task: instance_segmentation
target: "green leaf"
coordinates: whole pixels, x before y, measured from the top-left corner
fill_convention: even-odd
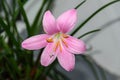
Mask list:
[[[97,30],[94,30],[87,32],[77,38],[81,38],[92,33],[100,31],[100,29],[95,29]]]
[[[51,0],[43,0],[43,2],[36,16],[32,25],[32,33],[33,35],[36,34],[40,33],[40,29],[41,29],[43,28],[39,26],[42,26],[42,21],[44,12],[49,8],[50,8],[50,6],[53,1],[54,0],[49,1]]]
[[[7,63],[5,63],[5,67],[8,72],[9,73],[11,78],[13,79],[11,80],[16,80],[17,79],[15,74],[14,76],[14,74],[11,70]]]
[[[23,5],[21,1],[22,0],[18,0],[18,3],[23,17],[24,21],[26,25],[28,36],[31,36],[30,24],[29,23],[25,10],[24,11]]]
[[[78,26],[71,34],[72,35],[74,35],[78,30],[79,32],[79,28],[80,29],[90,20],[97,14],[101,11],[108,7],[109,6],[115,3],[120,1],[120,0],[115,0],[111,2],[110,2],[107,4],[106,4],[97,10],[84,21],[83,22],[83,23]]]
[[[39,9],[37,14],[32,25],[32,30],[36,29],[39,19],[42,13],[43,9],[46,4],[47,1],[45,0],[43,0],[42,4]]]
[[[26,69],[25,72],[26,72],[25,76],[26,76],[25,80],[31,80],[30,77],[30,71],[31,69],[29,65],[26,65]]]
[[[8,36],[11,41],[13,42],[17,49],[18,48],[20,47],[20,43],[19,45],[18,43],[13,35],[15,34],[13,33],[11,33],[10,29],[11,28],[7,26],[1,17],[0,18],[0,27],[2,27],[4,29]]]
[[[5,64],[4,62],[5,66],[5,71],[8,71],[10,76],[11,76],[12,80],[17,80],[17,78],[18,74],[20,78],[20,72],[18,68],[17,64],[13,56],[9,55],[5,55],[7,56],[4,56],[4,60]]]
[[[83,5],[81,4],[83,4],[88,0],[85,0],[83,1],[74,8],[77,9],[81,6]]]
[[[17,73],[17,75],[21,76],[21,73],[19,69],[17,68],[19,67],[16,60],[12,57],[7,60],[10,61],[9,65],[10,65],[13,70],[14,68],[15,73]],[[12,62],[12,66],[11,64]]]
[[[7,10],[6,5],[5,7],[5,2],[2,0],[2,4],[3,10],[5,14],[5,18],[8,26],[10,26],[10,21],[9,16],[8,12],[9,13]]]
[[[37,68],[36,73],[33,79],[33,80],[37,80],[41,79],[42,80],[43,76],[42,77],[43,73],[42,75],[44,69],[46,68],[44,67],[39,65]]]
[[[0,45],[2,45],[2,48],[7,52],[11,54],[12,52],[8,45],[2,37],[0,35]]]
[[[12,13],[10,6],[6,0],[1,0],[5,2],[4,3],[6,7],[7,11],[9,14],[7,15],[11,15]]]
[[[10,13],[12,12],[11,11],[7,2],[2,0],[3,9],[5,14],[6,28],[4,25],[0,25],[5,27],[4,28],[5,32],[7,28],[8,30],[6,31],[12,34],[14,34],[14,36],[13,36],[15,40],[16,36],[18,36],[16,37],[20,39],[16,40],[20,42],[21,39],[16,27],[16,22],[15,24],[16,20],[15,22],[14,17],[13,15],[10,20],[10,17],[9,13]],[[8,36],[10,35],[9,33]],[[13,14],[11,14],[11,15],[12,15]],[[3,20],[3,19],[2,18],[2,20]],[[11,21],[11,19],[12,19],[12,20]],[[11,41],[12,41],[12,40],[11,39]]]

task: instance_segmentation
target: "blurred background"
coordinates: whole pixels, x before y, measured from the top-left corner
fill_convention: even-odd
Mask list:
[[[95,62],[94,63],[93,65],[97,71],[98,76],[100,79],[98,80],[102,80],[104,79],[102,77],[101,79],[101,73],[104,72],[107,78],[103,80],[106,80],[120,80],[120,35],[119,37],[120,31],[120,2],[118,2],[108,7],[102,11],[100,12],[90,20],[87,24],[74,35],[76,37],[89,31],[96,29],[101,29],[100,31],[86,36],[81,39],[84,40],[87,45],[87,52],[84,54],[90,56],[90,59]],[[57,65],[57,69],[62,72],[70,78],[70,80],[96,80],[94,77],[93,72],[87,63],[81,58],[76,56],[76,68],[71,72],[67,72],[62,69],[59,65]],[[94,12],[101,7],[106,4],[114,0],[87,0],[82,6],[77,9],[78,15],[78,20],[76,26],[76,27],[79,25]],[[67,10],[75,7],[81,2],[84,0],[54,0],[52,4],[50,5],[52,5],[51,9],[56,18],[62,13]],[[24,8],[28,18],[30,24],[32,24],[37,13],[42,3],[42,0],[27,0],[27,1],[24,6]],[[27,34],[23,33],[25,28],[25,23],[21,21],[17,21],[17,25],[20,33],[21,32],[24,38],[25,35]],[[6,0],[9,2],[10,2],[10,0]],[[103,76],[104,78],[104,75],[102,75]],[[35,56],[37,56],[36,54]],[[2,15],[2,12],[1,13]]]

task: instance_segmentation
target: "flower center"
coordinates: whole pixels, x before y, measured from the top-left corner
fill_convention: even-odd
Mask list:
[[[55,52],[58,48],[60,51],[61,52],[62,52],[63,44],[67,47],[68,47],[67,42],[66,44],[65,38],[66,38],[70,37],[66,34],[62,33],[57,33],[51,36],[51,37],[46,39],[47,42],[50,43],[54,43],[53,51],[54,50]]]

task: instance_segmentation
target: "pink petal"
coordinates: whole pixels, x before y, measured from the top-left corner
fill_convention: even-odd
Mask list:
[[[33,36],[27,39],[22,42],[22,47],[29,50],[36,50],[44,47],[48,44],[47,43],[46,39],[51,36],[48,35],[46,34],[43,34],[39,35]]]
[[[57,20],[57,24],[61,32],[65,33],[71,30],[71,28],[72,30],[74,26],[77,19],[77,13],[75,9],[70,9],[72,10],[69,10],[65,12],[61,15],[59,16]]]
[[[48,34],[54,34],[54,33],[58,32],[57,25],[56,27],[56,22],[54,17],[50,11],[46,11],[43,18],[43,25],[44,31]]]
[[[63,51],[59,53],[57,57],[60,64],[65,70],[70,71],[74,69],[75,63],[75,56],[72,54],[64,50],[61,50]]]
[[[86,48],[85,44],[82,40],[75,38],[71,36],[69,36],[69,37],[65,39],[65,43],[66,42],[68,46],[66,46],[68,47],[64,46],[66,50],[72,53],[76,54],[80,54],[85,52]]]
[[[50,64],[56,59],[57,53],[56,54],[53,50],[54,45],[53,47],[54,43],[49,43],[44,50],[41,56],[41,60],[40,61],[43,66],[48,66]]]

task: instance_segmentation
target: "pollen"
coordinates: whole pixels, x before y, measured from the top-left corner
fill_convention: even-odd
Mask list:
[[[68,46],[64,39],[62,39],[62,41],[67,48]]]
[[[54,51],[56,51],[59,45],[59,41],[57,42],[56,43],[54,49]]]
[[[57,42],[56,43],[54,49],[55,52],[57,49],[60,49],[60,52],[62,52],[62,47],[60,41],[59,41]]]
[[[49,43],[53,42],[53,38],[48,38],[45,40]]]
[[[62,34],[62,35],[64,38],[68,38],[69,36],[65,34]]]

